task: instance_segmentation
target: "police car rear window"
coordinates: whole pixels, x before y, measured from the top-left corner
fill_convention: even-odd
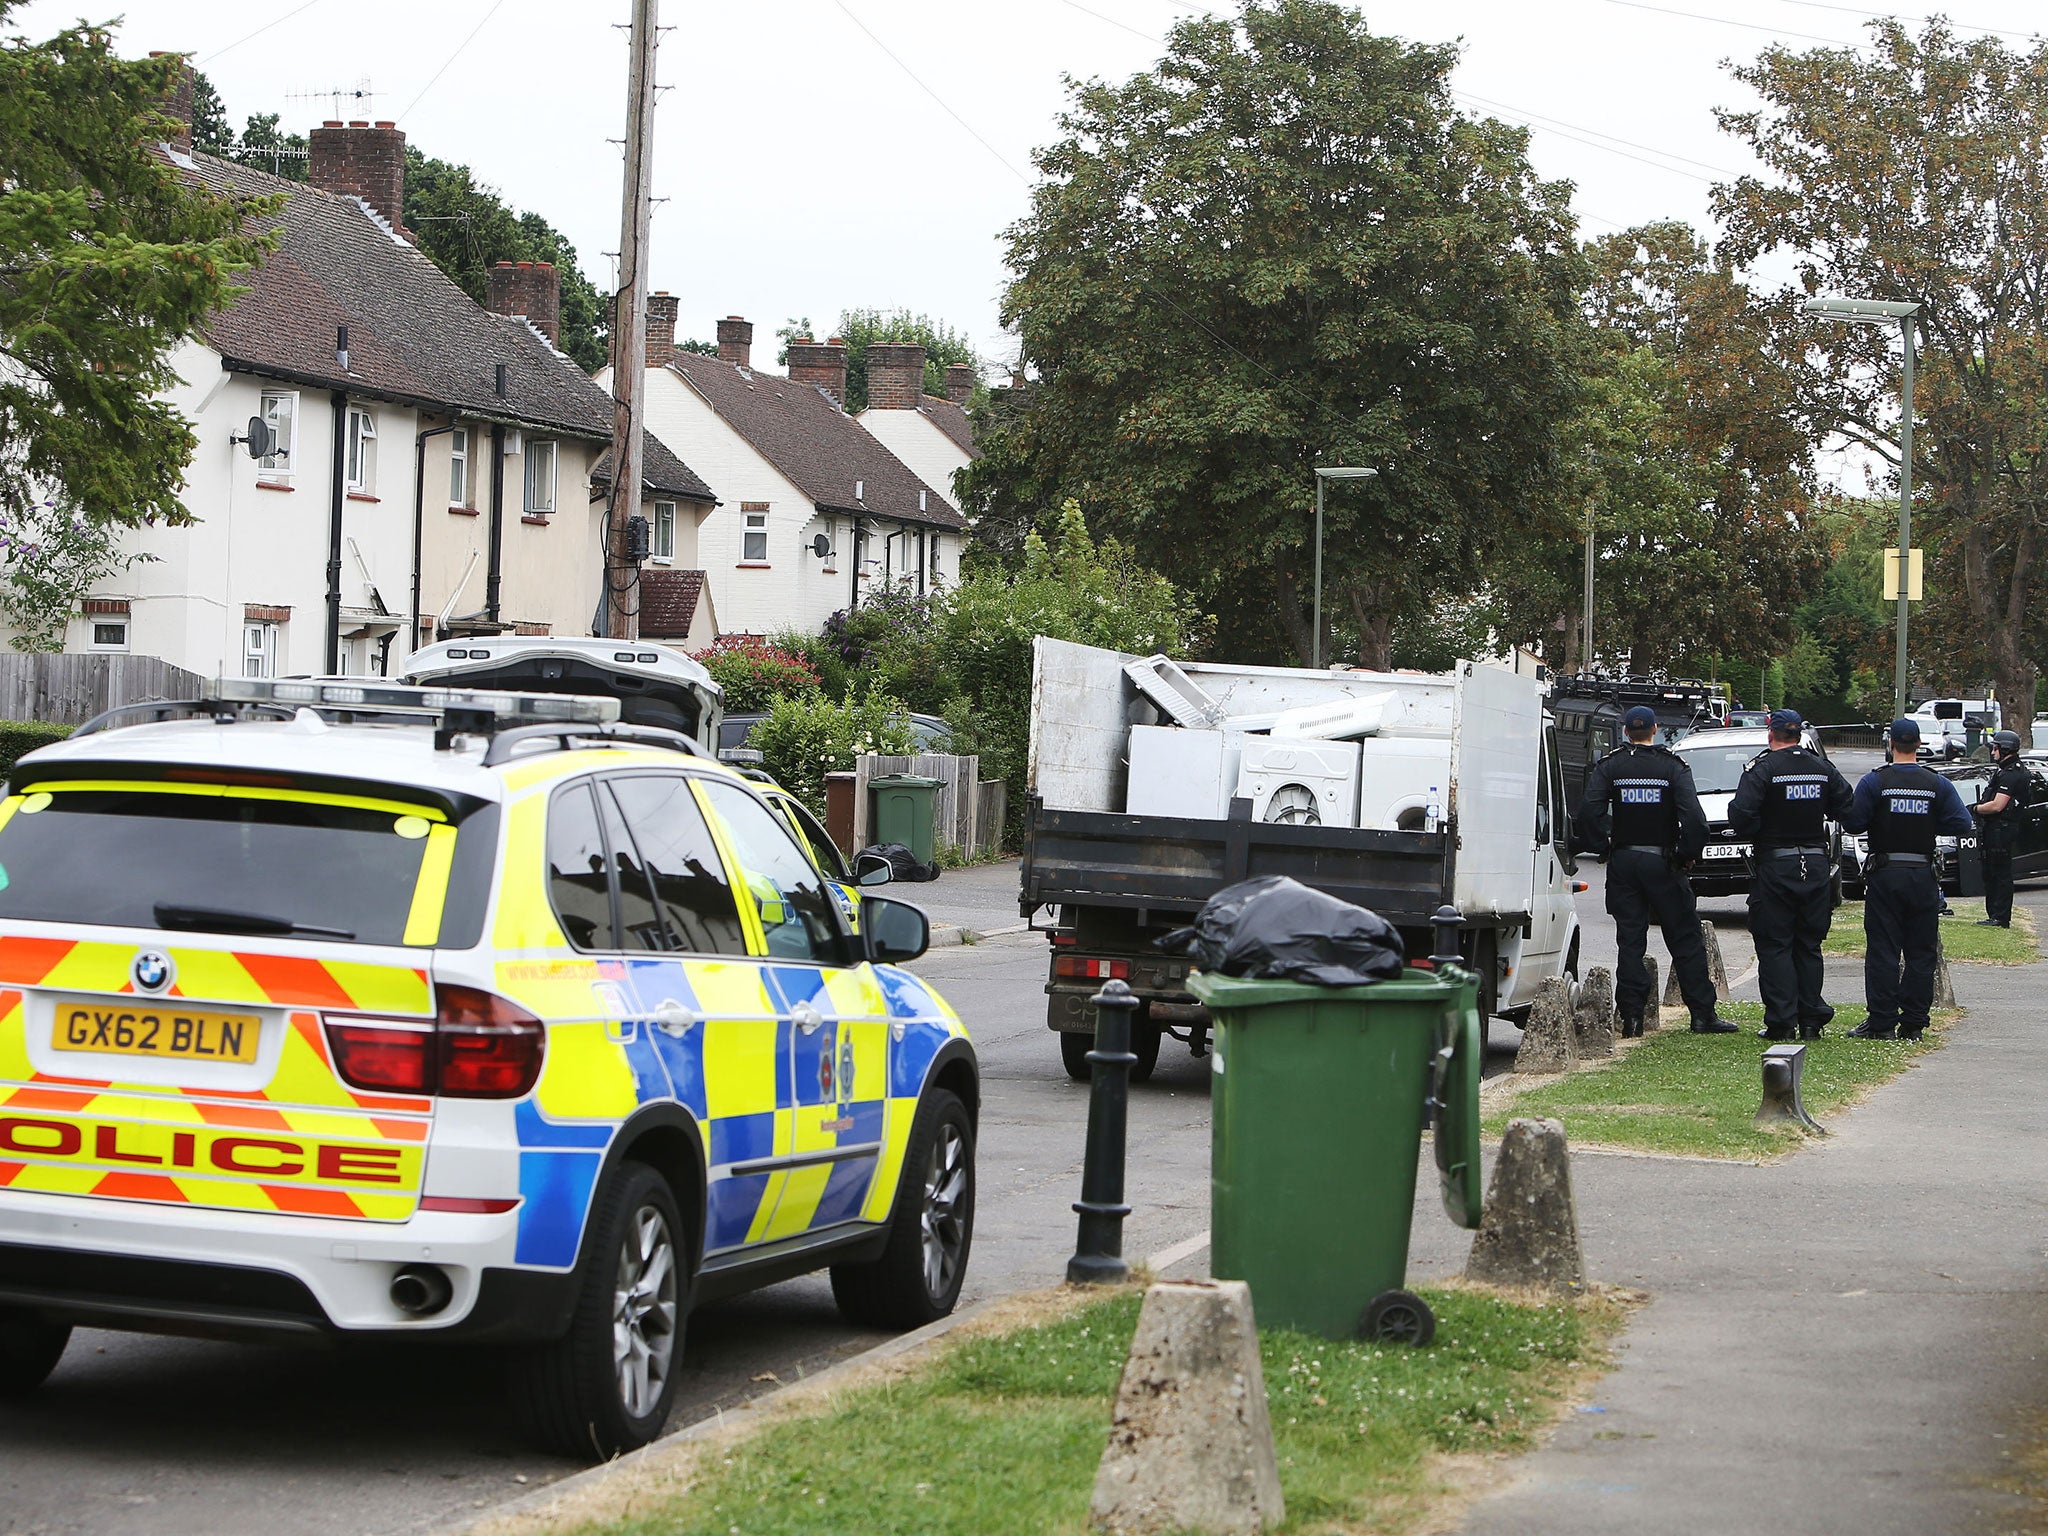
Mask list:
[[[415,920],[415,900],[434,825],[426,816],[390,809],[246,796],[137,790],[62,789],[27,794],[0,830],[0,919],[263,936],[303,936],[329,942],[402,945],[440,940],[441,887],[432,894],[426,926]],[[444,881],[445,859],[431,880]]]

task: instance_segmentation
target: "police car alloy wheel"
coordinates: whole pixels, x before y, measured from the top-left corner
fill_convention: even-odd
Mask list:
[[[920,1214],[926,1289],[929,1295],[942,1295],[958,1289],[955,1281],[966,1244],[964,1221],[968,1213],[969,1156],[965,1134],[959,1126],[949,1122],[940,1126],[926,1159],[924,1204]]]
[[[618,1254],[614,1286],[613,1353],[621,1400],[629,1416],[649,1415],[664,1394],[676,1355],[678,1310],[676,1277],[678,1258],[672,1230],[660,1208],[652,1204],[640,1206],[630,1221]]]
[[[835,1300],[848,1320],[879,1328],[918,1328],[950,1313],[957,1301],[971,1247],[975,1197],[973,1124],[961,1099],[946,1089],[934,1089],[918,1110],[891,1214],[887,1244],[878,1260],[832,1266],[830,1273]]]

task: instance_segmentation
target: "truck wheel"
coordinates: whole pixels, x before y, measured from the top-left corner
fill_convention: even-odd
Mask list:
[[[32,1312],[11,1308],[0,1308],[0,1400],[24,1396],[38,1388],[59,1363],[72,1332],[70,1326],[48,1323]]]
[[[1132,1017],[1132,1049],[1137,1058],[1131,1069],[1130,1082],[1141,1083],[1151,1080],[1157,1065],[1164,1031],[1149,1019],[1149,1006],[1142,1006]]]
[[[1069,1077],[1078,1082],[1090,1081],[1092,1074],[1091,1064],[1087,1061],[1088,1053],[1093,1049],[1094,1037],[1092,1032],[1078,1032],[1068,1031],[1058,1034],[1063,1065]]]
[[[948,1090],[934,1089],[921,1105],[911,1131],[890,1218],[888,1242],[880,1258],[867,1263],[832,1265],[830,1277],[834,1298],[842,1314],[855,1323],[896,1330],[921,1327],[951,1313],[958,1299],[971,1246],[975,1196],[973,1124],[961,1099]]]
[[[568,1332],[560,1339],[528,1351],[515,1361],[515,1402],[532,1436],[543,1446],[562,1454],[601,1462],[650,1442],[663,1430],[677,1390],[688,1290],[688,1249],[676,1200],[666,1180],[649,1165],[629,1160],[599,1196],[586,1237],[588,1248],[578,1301]]]

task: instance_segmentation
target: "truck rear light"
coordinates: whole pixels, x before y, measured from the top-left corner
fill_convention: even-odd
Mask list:
[[[1056,947],[1066,947],[1075,945],[1077,941],[1077,936],[1071,932],[1054,931],[1051,936],[1051,943]]]
[[[545,1030],[541,1020],[503,997],[472,987],[444,985],[436,987],[437,1013],[434,1022],[356,1017],[328,1017],[324,1022],[337,1073],[352,1088],[369,1091],[410,1093],[472,1098],[518,1098],[532,1089],[544,1060]]]
[[[1058,955],[1054,962],[1054,974],[1058,976],[1091,979],[1128,979],[1131,973],[1130,963],[1126,960],[1094,958],[1076,955]]]

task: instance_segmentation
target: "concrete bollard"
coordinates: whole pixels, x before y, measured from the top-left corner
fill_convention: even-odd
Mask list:
[[[1645,1033],[1661,1029],[1660,988],[1659,982],[1660,962],[1655,955],[1645,955],[1645,965],[1648,984],[1647,1001],[1643,1023]]]
[[[1481,1226],[1475,1237],[1465,1272],[1466,1278],[1490,1284],[1536,1288],[1567,1293],[1582,1292],[1586,1282],[1570,1174],[1569,1154],[1563,1123],[1552,1119],[1514,1118],[1508,1124],[1490,1182]]]
[[[1700,924],[1709,974],[1717,1000],[1728,1000],[1730,993],[1727,971],[1718,938],[1718,931],[1710,920],[1701,919]],[[1675,966],[1662,992],[1663,1007],[1685,1006]]]
[[[1609,1056],[1613,1054],[1617,1020],[1612,972],[1605,966],[1594,966],[1589,969],[1577,992],[1573,1007],[1573,1020],[1577,1051],[1581,1058]]]
[[[1561,977],[1552,977],[1541,984],[1531,1006],[1516,1059],[1515,1071],[1526,1073],[1556,1073],[1573,1071],[1579,1063],[1569,982]]]
[[[1148,1289],[1119,1387],[1110,1433],[1093,1490],[1089,1515],[1096,1528],[1123,1533],[1195,1532],[1229,1536],[1277,1528],[1285,1517],[1249,1288],[1243,1281],[1209,1281],[1155,1284]]]
[[[1946,958],[1945,949],[1937,932],[1937,948],[1931,1008],[1935,1010],[1953,1009],[1957,1006],[1949,964]]]

